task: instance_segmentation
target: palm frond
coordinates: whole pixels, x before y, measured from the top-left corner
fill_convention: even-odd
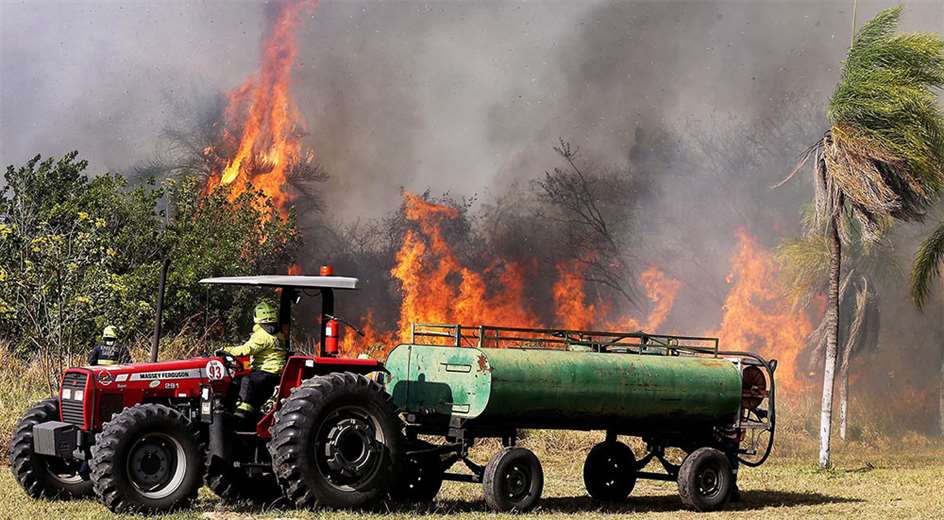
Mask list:
[[[823,200],[816,209],[822,218],[834,217],[844,210],[861,226],[863,238],[869,241],[877,240],[890,220],[916,221],[922,219],[926,211],[944,188],[944,118],[936,100],[936,90],[944,86],[944,40],[932,33],[894,34],[901,12],[900,7],[885,10],[865,25],[857,35],[844,63],[840,80],[828,105],[827,116],[830,128],[819,144],[823,162],[815,165],[824,187]]]
[[[915,255],[912,272],[911,289],[912,300],[919,309],[923,309],[932,288],[934,281],[939,277],[941,264],[944,259],[944,222],[941,222],[938,226],[925,241],[923,241]]]

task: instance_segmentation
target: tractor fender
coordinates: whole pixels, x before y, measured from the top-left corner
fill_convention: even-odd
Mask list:
[[[225,425],[226,417],[223,412],[222,407],[216,407],[213,412],[212,421],[209,426],[209,439],[208,454],[210,458],[217,457],[223,460],[227,461],[231,460],[232,444],[231,437],[227,433]]]

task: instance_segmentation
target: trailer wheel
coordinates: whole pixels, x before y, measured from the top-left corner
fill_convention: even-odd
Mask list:
[[[203,482],[204,451],[198,439],[198,433],[188,419],[175,409],[160,404],[139,404],[122,411],[105,424],[92,449],[92,480],[96,495],[112,512],[125,512],[129,511],[151,513],[167,511],[185,506],[194,499]]]
[[[391,491],[391,497],[394,501],[409,503],[422,503],[432,501],[438,493],[442,486],[444,470],[441,458],[437,453],[426,453],[407,457]]]
[[[685,505],[698,511],[715,511],[721,509],[729,499],[734,482],[734,478],[729,461],[721,451],[714,448],[704,447],[692,452],[685,458],[680,468],[678,478],[678,488],[682,501]]]
[[[623,443],[616,441],[599,443],[590,450],[584,465],[583,474],[585,486],[590,496],[598,500],[607,501],[621,501],[626,499],[632,491],[636,482],[636,463],[634,455],[631,449]]]
[[[322,506],[345,508],[363,508],[386,496],[395,471],[394,462],[400,460],[401,425],[389,396],[380,385],[361,375],[350,373],[335,373],[308,379],[294,389],[277,414],[271,430],[272,436],[269,446],[277,478],[287,498],[298,507],[307,508]]]
[[[501,512],[513,511],[518,512],[526,512],[533,508],[539,499],[543,490],[543,470],[537,457],[528,449],[517,447],[506,447],[491,458],[484,469],[483,486],[486,503],[493,510]]]
[[[253,476],[241,468],[234,467],[230,461],[226,461],[218,457],[211,456],[208,460],[205,478],[207,487],[224,501],[228,503],[249,502],[255,504],[267,505],[281,498],[282,492],[273,474]]]
[[[28,409],[15,428],[10,445],[9,460],[11,470],[16,480],[32,498],[46,498],[69,499],[86,497],[92,493],[92,483],[79,473],[79,461],[67,461],[60,458],[41,455],[34,453],[33,436],[33,427],[38,424],[60,419],[58,399],[52,398],[40,402]]]

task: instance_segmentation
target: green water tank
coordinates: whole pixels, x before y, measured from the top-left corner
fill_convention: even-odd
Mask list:
[[[463,418],[468,426],[591,430],[612,429],[627,433],[668,430],[678,431],[690,427],[732,423],[737,418],[741,397],[741,376],[736,363],[722,358],[586,352],[509,348],[503,349],[415,345],[404,344],[397,347],[389,354],[386,364],[391,376],[387,388],[400,410],[415,414],[419,421],[440,421],[451,416]]]

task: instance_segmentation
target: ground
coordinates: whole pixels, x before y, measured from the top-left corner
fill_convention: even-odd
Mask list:
[[[701,514],[683,510],[674,483],[641,481],[626,503],[615,505],[604,505],[587,498],[582,482],[583,455],[573,456],[566,450],[535,446],[545,468],[546,478],[544,498],[536,511],[515,518],[539,518],[549,520],[619,518],[690,518],[709,519],[722,517],[781,518],[814,517],[870,519],[901,518],[939,518],[944,508],[944,444],[935,441],[916,447],[878,448],[852,443],[837,451],[835,469],[826,472],[816,469],[809,451],[801,457],[791,455],[775,458],[761,468],[743,470],[740,477],[743,501],[718,514]],[[499,517],[486,511],[479,485],[447,483],[434,505],[427,508],[388,509],[370,514],[347,512],[302,512],[291,510],[268,510],[224,506],[205,488],[198,502],[191,510],[174,514],[167,518],[227,520],[258,518],[316,518],[330,520],[381,518],[387,519],[416,518],[463,520]],[[28,499],[7,470],[0,472],[0,518],[21,519],[59,518],[114,518],[104,507],[92,500],[69,502],[36,501]]]

